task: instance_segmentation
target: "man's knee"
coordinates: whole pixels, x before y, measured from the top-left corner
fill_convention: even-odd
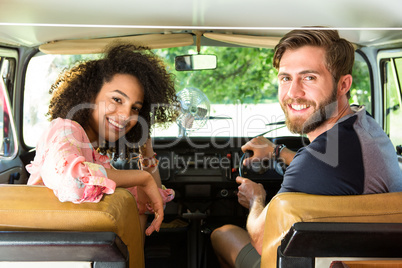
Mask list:
[[[215,229],[212,233],[211,236],[211,240],[219,239],[223,237],[229,235],[227,234],[233,233],[234,230],[240,227],[238,227],[234,225],[228,224],[229,225],[224,225],[220,227]]]
[[[228,244],[228,243],[233,246],[233,244],[239,244],[243,245],[247,244],[250,240],[250,239],[246,230],[238,226],[229,224],[218,228],[213,231],[211,235],[211,241],[214,247],[218,246],[222,246],[223,243]]]
[[[227,264],[231,267],[235,266],[236,259],[239,253],[245,246],[251,242],[251,240],[246,230],[238,226],[228,224],[230,225],[225,225],[214,230],[211,235],[211,242],[216,254],[222,263],[223,262]]]

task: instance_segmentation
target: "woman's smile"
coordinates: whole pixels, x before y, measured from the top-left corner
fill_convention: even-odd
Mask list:
[[[107,120],[112,127],[115,127],[113,128],[119,131],[123,131],[125,129],[127,122],[126,120],[124,123],[119,123],[119,122],[112,119],[108,117],[107,116]]]

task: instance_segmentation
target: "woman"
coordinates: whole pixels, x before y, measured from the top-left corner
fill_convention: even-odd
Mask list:
[[[175,119],[176,113],[170,104],[176,101],[173,79],[159,59],[147,49],[128,44],[118,44],[107,49],[104,58],[81,63],[60,76],[51,88],[52,97],[49,108],[51,124],[38,142],[35,159],[27,168],[31,175],[28,181],[30,185],[44,185],[52,189],[61,202],[70,201],[74,203],[89,202],[99,202],[104,194],[112,194],[117,186],[128,188],[135,195],[140,214],[148,210],[155,213],[155,218],[146,231],[147,235],[159,230],[163,217],[163,203],[172,200],[175,193],[170,189],[163,189],[157,166],[158,162],[153,151],[150,130],[151,123],[169,123]],[[110,164],[110,154],[130,156],[135,150],[139,151],[139,162],[142,170],[115,170]],[[146,217],[142,215],[141,220],[145,228]]]

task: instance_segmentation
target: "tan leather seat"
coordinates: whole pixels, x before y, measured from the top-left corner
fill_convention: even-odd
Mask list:
[[[280,244],[282,239],[294,223],[299,222],[349,222],[402,223],[402,192],[398,193],[392,193],[352,196],[324,196],[312,195],[301,193],[282,193],[275,196],[270,202],[268,206],[267,217],[265,225],[261,267],[266,268],[272,268],[276,267],[277,257],[277,249]]]
[[[11,185],[0,185],[0,231],[84,231],[100,232],[107,231],[116,233],[126,245],[129,252],[129,263],[130,267],[145,267],[144,261],[143,238],[141,230],[137,208],[135,199],[127,190],[119,188],[111,195],[105,195],[99,203],[90,203],[74,204],[70,202],[60,202],[55,196],[53,191],[43,186]]]

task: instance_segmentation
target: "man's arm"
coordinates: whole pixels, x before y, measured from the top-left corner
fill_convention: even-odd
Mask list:
[[[264,229],[267,210],[268,206],[260,199],[256,199],[250,208],[250,212],[247,221],[247,229],[252,241],[252,245],[256,248],[257,252],[261,255],[262,251],[262,247],[264,234]]]
[[[254,138],[241,147],[243,152],[249,150],[253,151],[253,156],[245,159],[241,164],[248,165],[250,161],[261,161],[262,159],[271,158],[273,157],[273,152],[276,145],[266,138],[262,136],[257,136],[259,137]],[[288,148],[284,148],[280,153],[280,158],[282,158],[285,164],[288,165],[291,163],[296,153]]]
[[[240,204],[250,210],[249,215],[247,221],[247,228],[252,244],[257,250],[261,255],[264,229],[266,213],[267,210],[265,206],[266,194],[264,187],[260,184],[252,181],[248,179],[241,177],[237,177],[236,182],[240,184],[238,188],[238,200]]]

